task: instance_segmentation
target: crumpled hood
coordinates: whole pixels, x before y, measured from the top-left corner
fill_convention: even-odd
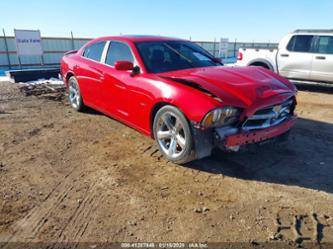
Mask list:
[[[210,92],[223,100],[223,101],[228,102],[235,103],[235,99],[241,101],[244,105],[249,106],[256,102],[281,94],[288,94],[292,95],[297,90],[294,86],[286,80],[272,72],[262,68],[256,67],[207,67],[203,68],[189,69],[158,74],[161,77],[171,79],[175,81],[180,80],[184,82],[195,83],[199,85],[202,88]]]

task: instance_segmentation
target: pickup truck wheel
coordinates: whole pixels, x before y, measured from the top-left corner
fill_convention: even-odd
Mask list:
[[[80,93],[80,89],[76,79],[72,75],[68,81],[69,89],[69,101],[71,105],[75,110],[79,112],[83,111],[85,106],[84,105],[82,97]]]
[[[159,147],[160,151],[168,160],[178,164],[183,164],[193,160],[193,140],[189,124],[187,120],[181,111],[175,107],[167,105],[161,108],[157,113],[154,119],[153,128],[154,137]]]
[[[253,63],[249,66],[257,66],[265,68],[271,70],[271,68],[269,67],[270,66],[265,63],[261,62],[256,62],[254,63]]]

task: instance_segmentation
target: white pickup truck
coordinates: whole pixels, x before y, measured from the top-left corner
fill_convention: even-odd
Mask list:
[[[316,82],[333,83],[333,30],[296,30],[295,32],[288,34],[281,40],[277,49],[254,49],[243,48],[239,49],[236,66],[261,66],[269,69],[291,80],[299,81]]]

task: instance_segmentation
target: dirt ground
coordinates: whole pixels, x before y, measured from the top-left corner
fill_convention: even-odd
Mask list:
[[[270,145],[242,153],[228,154],[216,151],[213,156],[182,166],[169,163],[162,158],[153,140],[117,121],[91,110],[84,113],[75,113],[66,102],[40,96],[24,96],[15,84],[0,82],[0,242],[20,241],[87,242],[150,242],[154,241],[165,242],[221,242],[244,242],[259,243],[269,241],[289,241],[300,244],[310,241],[320,243],[333,242],[333,95],[322,93],[299,92],[297,111],[300,117],[286,147],[278,147]]]

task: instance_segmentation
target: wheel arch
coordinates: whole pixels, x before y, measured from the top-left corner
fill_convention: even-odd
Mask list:
[[[68,88],[68,82],[70,78],[74,76],[75,78],[75,74],[71,71],[68,71],[65,76],[65,82],[64,82],[67,88]]]
[[[162,101],[155,103],[151,109],[150,114],[150,118],[149,122],[150,126],[150,132],[151,138],[155,139],[154,137],[153,126],[154,120],[157,113],[161,108],[167,105],[171,105],[176,107],[176,106],[171,104],[171,103],[165,101]]]
[[[150,136],[154,139],[155,139],[154,137],[153,126],[155,117],[158,111],[165,106],[172,106],[178,109],[184,116],[188,122],[190,122],[184,111],[178,106],[172,103],[165,101],[160,101],[156,103],[155,103],[151,109],[150,114],[150,121],[149,119],[150,125]]]
[[[214,147],[211,139],[213,135],[211,129],[208,129],[204,131],[194,128],[193,123],[189,119],[184,111],[178,106],[174,104],[169,102],[168,102],[163,101],[159,102],[154,105],[150,114],[150,124],[151,136],[155,141],[153,128],[154,120],[154,119],[158,111],[165,106],[172,106],[176,108],[183,114],[189,125],[189,129],[193,139],[193,149],[191,157],[191,161],[192,160],[198,159],[206,157],[210,155]]]
[[[250,61],[248,64],[248,66],[262,66],[272,71],[274,71],[274,67],[273,66],[268,60],[264,59],[257,59]]]

